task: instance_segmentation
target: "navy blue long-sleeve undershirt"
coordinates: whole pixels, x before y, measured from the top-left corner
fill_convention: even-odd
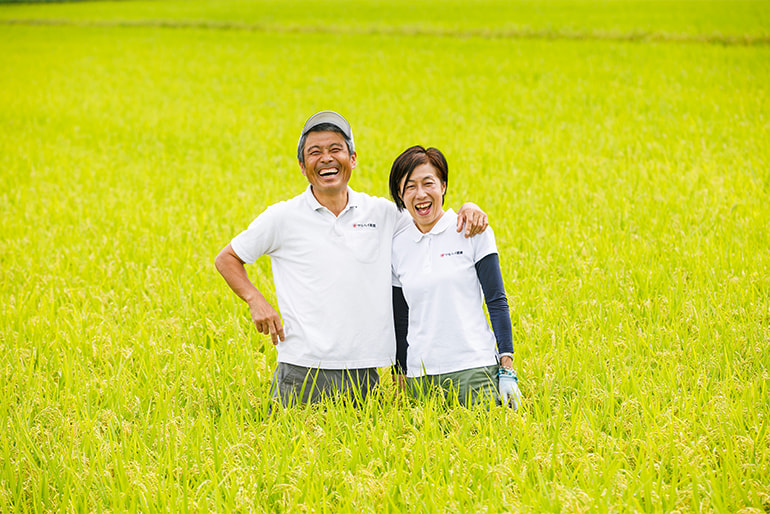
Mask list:
[[[478,278],[482,288],[492,327],[497,343],[499,353],[513,353],[512,336],[512,328],[510,319],[509,308],[500,269],[498,253],[493,253],[482,258],[475,266]],[[393,309],[397,348],[394,372],[399,373],[406,373],[406,356],[408,344],[407,340],[409,313],[409,308],[404,296],[402,288],[393,286]]]

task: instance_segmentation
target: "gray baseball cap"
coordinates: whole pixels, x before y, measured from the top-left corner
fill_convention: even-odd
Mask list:
[[[341,130],[345,137],[349,139],[353,148],[351,148],[351,152],[355,152],[354,147],[352,131],[350,125],[345,118],[335,111],[325,110],[312,115],[306,122],[302,130],[301,136],[305,135],[313,128],[323,123],[329,123],[335,126]]]

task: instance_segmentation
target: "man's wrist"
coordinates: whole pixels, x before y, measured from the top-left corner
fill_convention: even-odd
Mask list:
[[[263,295],[255,288],[252,290],[244,293],[243,300],[251,307],[257,307],[265,300]]]

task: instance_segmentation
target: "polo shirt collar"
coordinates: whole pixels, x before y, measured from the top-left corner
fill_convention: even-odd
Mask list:
[[[322,210],[320,209],[329,210],[318,202],[312,191],[312,186],[308,185],[304,193],[303,193],[309,206],[315,211]],[[347,186],[348,198],[348,202],[346,206],[340,214],[341,215],[348,210],[352,208],[358,208],[360,203],[360,194],[348,187]]]
[[[456,216],[452,208],[448,208],[433,228],[427,233],[422,233],[413,222],[412,225],[412,229],[414,232],[414,241],[418,242],[425,237],[432,235],[437,235],[442,233],[450,227],[456,219]]]

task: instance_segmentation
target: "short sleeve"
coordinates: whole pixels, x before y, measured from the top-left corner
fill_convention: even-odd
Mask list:
[[[280,234],[279,220],[281,219],[277,212],[277,204],[268,208],[255,219],[251,223],[248,228],[233,238],[231,242],[231,246],[238,257],[246,263],[251,264],[255,262],[260,256],[272,253],[278,248],[278,234]]]
[[[392,269],[392,286],[401,288],[403,286],[402,285],[398,277],[395,272],[396,271]]]
[[[477,263],[485,257],[494,253],[498,253],[494,233],[491,227],[488,227],[485,231],[471,238],[470,241],[474,251],[474,264]]]
[[[397,217],[394,226],[394,235],[399,233],[407,228],[414,223],[413,222],[412,218],[406,210],[402,211],[398,211],[398,208],[393,204],[394,208]]]

